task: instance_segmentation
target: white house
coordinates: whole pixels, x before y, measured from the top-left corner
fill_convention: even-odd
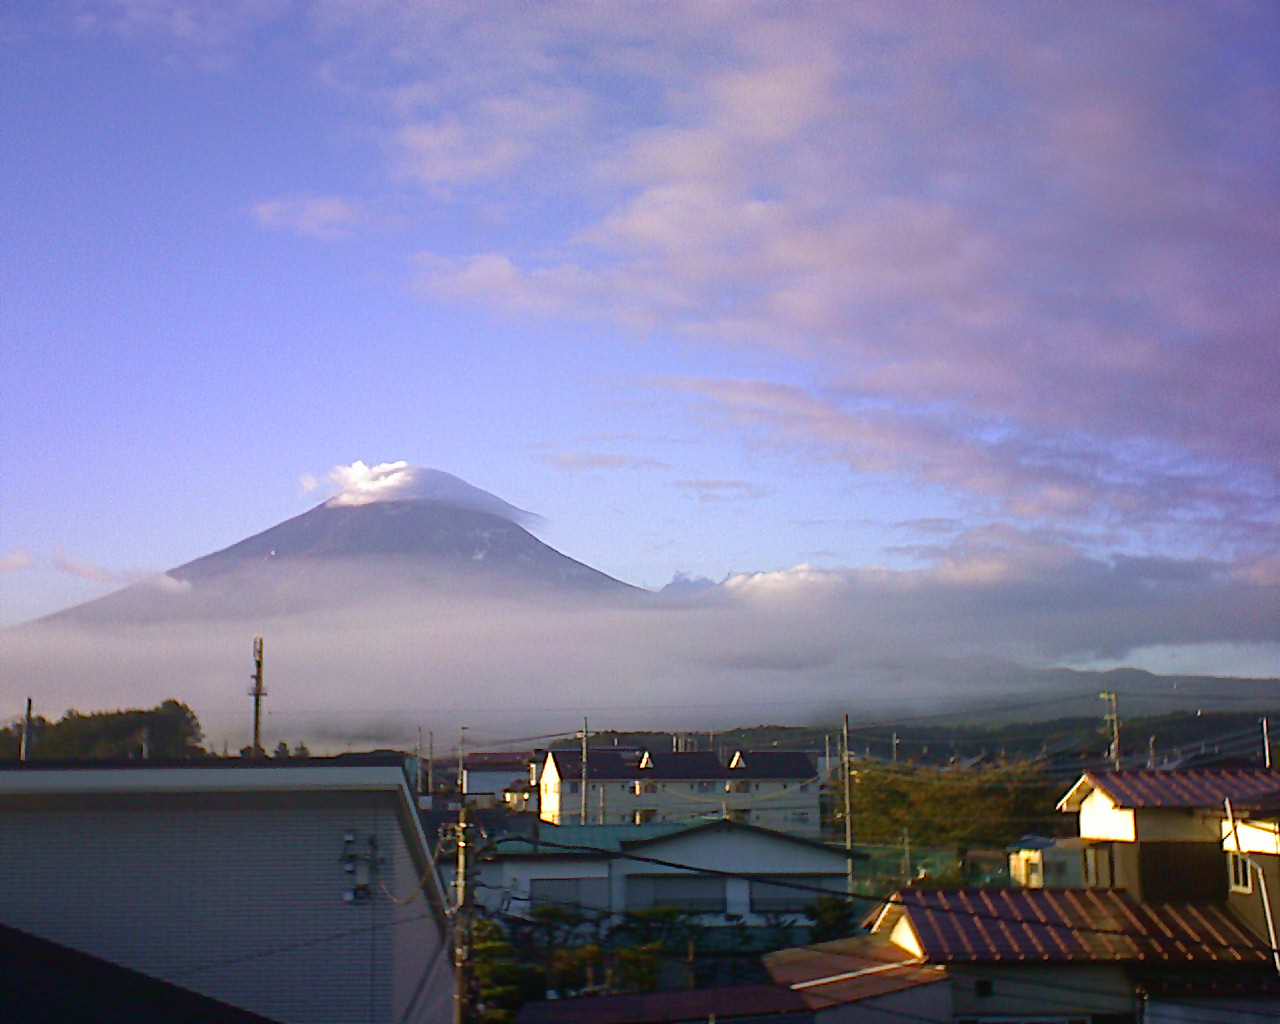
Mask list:
[[[820,835],[819,778],[808,755],[794,751],[737,752],[726,766],[711,752],[625,751],[608,749],[588,751],[585,784],[580,751],[555,749],[546,753],[538,783],[538,800],[541,819],[552,824],[648,824],[729,818],[734,821],[810,837]]]
[[[142,761],[112,765],[36,763],[0,768],[0,920],[2,924],[286,1024],[366,1024],[370,1021],[432,1022],[449,1020],[452,985],[444,900],[403,765],[388,759],[337,758],[279,762],[233,760],[166,764]]]
[[[490,910],[526,917],[538,905],[561,906],[615,916],[658,907],[675,907],[700,912],[708,926],[738,922],[751,926],[769,925],[785,914],[796,918],[825,891],[843,896],[847,883],[845,850],[806,839],[722,819],[699,824],[668,823],[645,826],[541,826],[536,837],[498,840],[490,858],[481,861],[478,873],[478,897]]]

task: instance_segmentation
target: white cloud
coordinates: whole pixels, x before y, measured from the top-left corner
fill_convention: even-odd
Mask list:
[[[361,506],[377,502],[416,500],[439,502],[462,508],[485,512],[519,523],[537,520],[537,516],[519,508],[449,473],[412,464],[403,460],[369,465],[360,459],[350,464],[335,466],[328,475],[330,482],[338,488],[338,493],[326,502],[331,507]]]

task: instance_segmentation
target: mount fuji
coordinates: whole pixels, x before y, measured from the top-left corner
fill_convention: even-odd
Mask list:
[[[314,610],[376,605],[383,598],[402,604],[415,598],[575,598],[613,594],[624,597],[646,593],[567,556],[537,539],[521,523],[535,523],[538,518],[448,473],[393,462],[370,468],[357,463],[366,473],[334,497],[301,514],[229,546],[95,600],[53,614],[39,621],[73,625],[144,624],[149,622],[219,620],[296,614]]]

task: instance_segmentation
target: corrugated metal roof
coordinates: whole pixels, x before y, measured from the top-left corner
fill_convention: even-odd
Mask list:
[[[858,1002],[946,980],[946,973],[935,966],[927,965],[881,936],[860,936],[769,953],[762,957],[765,967],[773,981],[799,992],[811,1008],[820,1010],[830,1006]]]
[[[963,962],[980,963],[1019,962],[1088,963],[1123,962],[1257,964],[1269,961],[1265,946],[1221,905],[1216,903],[1142,903],[1114,890],[1050,889],[949,889],[945,890],[905,890],[893,898],[901,902],[928,960],[935,963]]]
[[[530,1003],[521,1008],[517,1018],[519,1024],[663,1024],[673,1022],[705,1021],[713,1017],[722,1021],[734,1021],[781,1015],[799,1014],[808,1019],[808,1007],[800,995],[786,988],[772,985],[747,985],[733,987],[615,996],[581,998]]]
[[[1106,793],[1118,806],[1130,808],[1221,809],[1226,798],[1241,809],[1267,804],[1274,805],[1280,798],[1280,774],[1262,769],[1202,769],[1198,770],[1166,771],[1151,770],[1104,773],[1087,772],[1085,776],[1092,785]]]

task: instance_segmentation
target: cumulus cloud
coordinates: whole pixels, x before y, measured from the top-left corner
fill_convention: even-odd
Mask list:
[[[33,559],[30,553],[24,549],[15,549],[0,556],[0,573],[16,572],[33,566]]]
[[[251,212],[260,225],[271,229],[288,231],[313,239],[332,240],[348,236],[363,222],[364,216],[360,207],[343,198],[335,196],[313,196],[296,198],[280,198],[260,201],[253,206]]]

